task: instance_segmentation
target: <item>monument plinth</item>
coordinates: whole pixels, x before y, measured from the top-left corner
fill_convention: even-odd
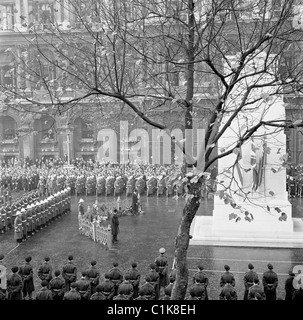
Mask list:
[[[286,153],[286,138],[283,128],[278,128],[271,126],[261,125],[247,141],[239,148],[234,149],[240,138],[249,130],[262,121],[279,121],[285,119],[285,107],[281,96],[271,95],[271,89],[266,86],[255,90],[250,94],[247,107],[242,109],[218,141],[218,152],[222,153],[228,150],[235,150],[231,154],[218,160],[217,192],[214,197],[214,205],[213,216],[196,216],[191,227],[191,245],[202,244],[241,246],[284,247],[303,247],[303,223],[301,219],[292,219],[292,205],[288,200],[288,195],[286,191],[286,170],[283,165],[287,158]],[[240,82],[234,92],[226,102],[225,111],[220,128],[223,128],[230,117],[241,103],[248,84]],[[251,73],[253,67],[255,71],[264,64],[264,54],[260,53],[245,71]],[[270,76],[266,75],[262,76],[258,75],[259,79],[252,79],[248,81],[260,84],[270,82]]]

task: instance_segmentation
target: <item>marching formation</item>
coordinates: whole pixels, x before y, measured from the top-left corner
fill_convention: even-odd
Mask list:
[[[41,196],[53,194],[65,187],[71,187],[71,194],[82,195],[120,195],[122,194],[131,195],[135,189],[141,194],[146,193],[147,196],[153,195],[178,196],[185,194],[184,172],[181,167],[174,165],[168,165],[164,166],[156,165],[128,164],[125,165],[95,162],[85,164],[81,163],[81,166],[66,167],[60,163],[56,166],[36,165],[20,167],[19,162],[17,167],[12,165],[3,167],[0,177],[0,189],[4,190],[19,191],[29,191],[37,189]],[[214,179],[209,179],[205,186],[205,193],[213,192],[215,184]],[[5,195],[1,191],[0,198]]]
[[[6,204],[0,208],[0,232],[2,233],[13,227],[14,229],[14,237],[18,244],[20,243],[36,232],[45,227],[56,219],[60,218],[64,214],[70,212],[71,208],[71,197],[70,188],[67,187],[62,190],[48,196],[43,199],[37,191],[32,191],[24,195],[20,198]]]
[[[116,261],[112,263],[112,268],[103,273],[99,269],[95,260],[88,263],[86,268],[80,272],[80,278],[77,266],[72,255],[69,255],[61,270],[59,269],[54,270],[50,258],[46,256],[34,275],[34,269],[31,263],[32,258],[29,256],[25,258],[25,263],[20,266],[13,266],[8,274],[3,260],[4,256],[0,254],[0,300],[24,300],[28,299],[45,300],[170,300],[174,283],[176,279],[176,269],[169,270],[169,263],[165,253],[165,248],[160,248],[158,257],[148,266],[148,270],[145,275],[139,270],[136,262],[132,262],[130,268],[122,271]],[[266,270],[260,279],[253,265],[249,262],[248,269],[243,278],[244,292],[243,300],[282,300],[277,295],[278,278],[277,274],[273,269],[273,265],[269,263]],[[209,300],[210,284],[202,264],[198,264],[197,269],[189,283],[185,300]],[[219,290],[218,300],[238,300],[235,278],[228,265],[224,265],[224,271],[218,280]],[[284,284],[285,294],[285,300],[296,300],[301,301],[303,297],[303,291],[302,286],[295,287],[294,282],[295,275],[291,270]],[[41,286],[37,291],[34,284],[34,276],[38,276]]]

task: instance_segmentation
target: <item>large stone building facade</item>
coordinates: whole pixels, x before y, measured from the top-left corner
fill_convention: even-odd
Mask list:
[[[109,123],[108,119],[104,119],[93,114],[86,116],[86,109],[92,102],[84,103],[69,113],[53,116],[44,112],[40,112],[36,106],[31,106],[33,113],[22,112],[18,107],[19,101],[15,103],[11,102],[7,103],[3,93],[0,103],[0,160],[6,160],[14,157],[38,159],[51,157],[60,158],[67,157],[71,159],[79,158],[100,160],[102,158],[101,149],[106,140],[100,133],[106,128],[115,131],[120,142],[120,133],[121,121],[128,121],[129,131],[136,127],[148,131],[150,152],[148,156],[151,163],[153,156],[152,146],[155,139],[152,132],[152,127],[125,112]],[[81,25],[74,17],[68,7],[68,0],[42,0],[38,1],[26,0],[0,0],[0,82],[2,86],[8,88],[17,87],[22,89],[32,97],[33,91],[43,96],[46,88],[40,87],[31,88],[31,83],[25,78],[20,77],[22,71],[18,65],[12,66],[8,48],[24,42],[25,38],[22,34],[31,34],[32,27],[41,32],[49,25],[51,16],[54,15],[58,23],[76,26]],[[194,119],[194,129],[203,129],[207,124],[208,110],[212,104],[212,99],[216,98],[213,84],[209,78],[201,87],[199,103],[197,104]],[[184,137],[185,112],[181,108],[172,112],[169,105],[159,109],[152,115],[153,119],[167,124],[171,130],[180,129]],[[303,143],[302,134],[296,130],[287,130],[287,149],[290,155],[290,161],[297,163],[303,163]],[[296,119],[301,116],[300,99],[293,100],[288,98],[286,102],[286,113],[288,119]],[[53,68],[46,65],[42,68],[46,78],[53,79],[56,75]],[[120,108],[119,102],[115,103],[105,103],[104,108]],[[273,1],[275,10],[279,13],[279,1]],[[171,158],[175,161],[175,151],[172,143]],[[117,146],[118,162],[120,155],[121,147],[118,142]],[[66,95],[75,96],[75,89],[71,89]],[[163,163],[163,151],[161,151],[161,160]],[[194,144],[198,143],[194,137]],[[128,142],[129,149],[132,142]],[[178,78],[176,82],[182,81]]]

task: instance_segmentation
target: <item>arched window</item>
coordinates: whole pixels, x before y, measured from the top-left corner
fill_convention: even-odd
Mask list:
[[[39,140],[41,140],[45,142],[50,142],[54,140],[55,140],[56,129],[55,120],[53,117],[47,115],[45,115],[40,118],[40,119],[35,120],[34,127],[40,137]]]
[[[14,84],[15,80],[15,67],[9,64],[12,62],[12,57],[11,55],[7,53],[2,51],[1,53],[0,51],[0,82],[2,86],[8,88],[12,88]]]
[[[12,117],[8,116],[1,116],[0,119],[0,129],[1,135],[3,138],[3,140],[11,140],[15,138],[16,136],[16,122]]]
[[[77,118],[74,123],[75,131],[77,131],[78,132],[81,139],[89,139],[93,138],[93,126],[92,122],[88,121],[85,121],[81,118]]]

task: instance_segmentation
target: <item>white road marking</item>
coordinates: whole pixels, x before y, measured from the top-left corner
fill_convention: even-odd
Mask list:
[[[20,244],[19,242],[19,244],[7,253],[6,256],[8,255],[17,248]]]
[[[215,260],[222,261],[228,261],[241,262],[245,261],[249,262],[253,262],[276,263],[286,263],[299,264],[303,264],[303,262],[299,261],[292,261],[274,260],[256,260],[252,259],[246,260],[248,259],[237,259],[219,258],[207,258],[200,257],[202,258],[194,257],[189,257],[186,259],[191,260],[212,260],[217,261]]]

